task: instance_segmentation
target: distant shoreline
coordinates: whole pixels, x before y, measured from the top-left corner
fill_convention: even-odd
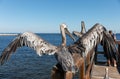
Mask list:
[[[0,33],[0,36],[16,36],[20,34],[21,33]],[[37,34],[61,34],[59,33],[34,33]],[[116,33],[116,35],[119,34],[120,34],[120,33]]]
[[[15,33],[0,33],[0,36],[17,36],[19,34]]]

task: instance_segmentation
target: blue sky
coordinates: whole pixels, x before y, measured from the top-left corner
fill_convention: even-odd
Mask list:
[[[59,26],[61,23],[65,23],[67,24],[69,29],[72,33],[73,30],[79,31],[81,30],[80,26],[81,21],[84,21],[86,26],[86,28],[87,30],[92,27],[95,23],[100,23],[105,26],[108,30],[113,30],[113,32],[119,32],[120,34],[120,0],[0,0],[0,33],[13,33],[17,32],[22,33],[20,32],[30,31],[38,33],[59,33],[60,31]]]

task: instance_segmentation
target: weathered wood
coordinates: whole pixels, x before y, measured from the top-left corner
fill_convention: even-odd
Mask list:
[[[105,73],[105,68],[108,67],[108,75],[110,79],[120,79],[120,75],[118,71],[120,69],[115,68],[117,67],[113,67],[109,66],[111,67],[106,66],[94,65],[92,70],[92,74],[91,79],[104,79]]]

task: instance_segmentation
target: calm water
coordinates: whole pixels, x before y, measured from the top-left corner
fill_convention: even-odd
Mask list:
[[[52,56],[45,55],[40,57],[35,53],[35,51],[27,47],[21,47],[23,48],[19,48],[16,52],[16,53],[12,55],[9,61],[4,64],[5,65],[0,66],[0,79],[50,79],[50,73],[53,66],[54,65],[56,64],[56,60],[54,56],[50,55]],[[44,39],[50,43],[55,45],[57,46],[61,44],[61,35],[59,34],[37,34],[39,35]],[[11,41],[16,37],[14,36],[0,36],[0,55],[3,50],[10,42]],[[67,37],[67,43],[68,45],[73,43],[73,41]],[[117,36],[116,34],[118,40],[119,38],[120,40],[120,36],[118,33]],[[102,50],[100,46],[99,48],[101,50]],[[78,79],[76,78],[78,77],[74,78],[74,79]]]
[[[15,54],[12,55],[9,61],[4,64],[5,65],[0,66],[0,79],[50,79],[50,74],[52,67],[56,64],[56,60],[54,56],[53,55],[49,56],[47,55],[41,56],[41,57],[36,54],[35,51],[27,47],[23,47],[19,49],[18,49]],[[39,35],[44,39],[50,43],[55,45],[57,46],[61,44],[61,35],[59,34],[37,34]],[[14,36],[0,36],[0,55],[3,50],[10,42],[11,41],[16,37]],[[66,41],[68,42],[67,44],[73,43],[73,41],[68,38],[70,37],[68,37],[66,38],[70,40]]]

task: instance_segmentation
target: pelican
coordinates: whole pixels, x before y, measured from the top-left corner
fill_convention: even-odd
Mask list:
[[[115,55],[116,55],[116,59],[117,63],[118,61],[120,57],[120,56],[116,47],[115,41],[114,40],[107,30],[104,26],[98,23],[96,23],[92,28],[87,31],[89,32],[87,32],[80,38],[75,42],[76,46],[77,44],[81,50],[83,59],[86,60],[87,56],[91,53],[88,52],[91,51],[94,47],[95,49],[96,45],[102,43],[104,50],[105,48],[105,46],[108,50],[107,53],[111,54],[111,53]],[[89,65],[91,63],[87,63],[87,61],[83,61],[86,62],[85,66]],[[115,52],[110,52],[113,51]]]
[[[84,36],[82,35],[86,33],[85,25],[84,21],[81,21],[81,32],[73,31],[73,34],[78,37]]]
[[[40,37],[35,34],[31,32],[26,32],[17,36],[3,51],[0,57],[0,61],[1,65],[4,64],[5,60],[6,62],[12,54],[13,53],[20,47],[25,46],[29,47],[34,49],[39,56],[44,55],[42,54],[46,54],[50,55],[54,54],[58,62],[62,67],[64,70],[65,71],[74,71],[72,72],[76,71],[74,69],[74,62],[72,57],[68,50],[67,46],[66,45],[66,35],[64,34],[68,34],[73,40],[75,40],[74,38],[67,28],[67,25],[65,24],[61,24],[60,27],[61,32],[62,36],[62,44],[59,46],[55,46],[49,43]]]

